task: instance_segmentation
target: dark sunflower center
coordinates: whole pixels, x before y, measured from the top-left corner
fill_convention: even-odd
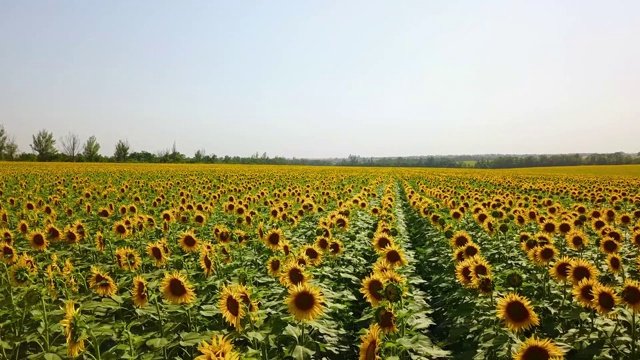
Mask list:
[[[466,281],[471,282],[472,280],[471,275],[471,271],[469,267],[464,267],[462,270],[462,274]]]
[[[376,359],[377,341],[376,339],[373,339],[367,347],[366,351],[366,355],[365,359],[368,360],[374,360]]]
[[[600,307],[604,309],[609,311],[613,309],[615,305],[615,301],[612,295],[606,292],[604,292],[599,294],[598,299],[598,303]]]
[[[179,279],[171,279],[169,283],[169,289],[172,295],[178,297],[186,295],[187,291],[187,290],[183,282]]]
[[[583,244],[583,239],[580,237],[577,236],[572,238],[572,242],[575,247],[581,247]]]
[[[472,246],[467,246],[465,249],[465,255],[469,257],[473,257],[474,256],[478,253],[478,249],[476,247]]]
[[[280,262],[279,260],[275,260],[271,262],[270,265],[272,271],[276,271],[279,270],[280,266]]]
[[[309,248],[305,251],[305,255],[311,259],[316,259],[318,256],[318,252],[315,250],[311,248]]]
[[[394,250],[390,250],[386,255],[386,260],[393,264],[401,261],[401,257],[398,251]]]
[[[318,244],[320,248],[325,249],[327,248],[329,244],[327,240],[323,238],[319,240]]]
[[[591,274],[588,268],[587,268],[583,266],[577,266],[573,271],[573,276],[578,282],[583,279],[588,278],[586,279],[590,278]]]
[[[379,324],[381,328],[392,328],[394,324],[394,315],[392,312],[388,311],[385,310],[381,315],[379,320]]]
[[[330,249],[332,253],[338,253],[340,250],[340,245],[337,243],[334,243],[330,244]]]
[[[622,294],[622,296],[625,302],[631,305],[634,305],[640,303],[640,289],[639,289],[635,287],[626,287]]]
[[[116,229],[116,232],[120,234],[122,234],[126,233],[126,229],[124,225],[118,225]]]
[[[188,247],[192,247],[196,245],[196,241],[195,238],[189,235],[186,235],[184,239],[184,244]]]
[[[610,267],[613,269],[619,269],[621,264],[619,258],[615,257],[612,257],[609,262]]]
[[[506,305],[506,313],[509,319],[513,321],[518,323],[522,322],[526,320],[531,316],[526,306],[522,302],[518,301],[512,301]]]
[[[566,262],[562,262],[564,263],[560,263],[557,267],[557,273],[565,277],[569,275],[570,264]]]
[[[44,245],[44,237],[41,235],[43,234],[37,234],[33,237],[33,241],[36,246],[40,246]]]
[[[561,223],[559,227],[560,231],[564,233],[569,232],[571,230],[571,226],[570,225],[566,223]]]
[[[289,271],[289,280],[295,285],[299,284],[304,280],[304,276],[301,270],[297,268],[294,268]]]
[[[549,260],[554,257],[554,253],[553,249],[547,248],[546,248],[541,251],[540,250],[539,256],[544,260]]]
[[[458,248],[459,247],[466,245],[468,243],[468,239],[467,238],[463,236],[460,236],[455,239],[455,244]]]
[[[240,308],[240,304],[239,303],[234,297],[229,295],[226,300],[226,307],[227,311],[233,315],[234,317],[238,317]]]
[[[608,252],[613,252],[618,249],[616,248],[618,247],[616,242],[613,240],[606,240],[604,243],[604,249]]]
[[[157,247],[153,247],[151,250],[153,257],[157,260],[161,260],[162,258],[162,253],[161,249]]]
[[[550,354],[547,349],[544,348],[540,346],[534,345],[528,347],[523,354],[522,357],[523,360],[546,360],[550,359]]]
[[[314,296],[310,293],[305,291],[300,293],[295,296],[294,301],[296,308],[303,311],[308,311],[312,309],[316,303],[316,300]]]
[[[385,237],[382,237],[378,239],[378,246],[381,248],[385,248],[391,244],[390,240],[389,239]]]
[[[594,297],[592,292],[593,288],[591,285],[587,285],[583,287],[580,290],[581,297],[589,301],[592,301]]]
[[[269,235],[268,240],[270,244],[274,245],[278,245],[280,240],[280,237],[278,233],[273,233]]]
[[[372,296],[374,298],[378,300],[384,299],[381,293],[383,289],[383,287],[382,283],[378,280],[372,280],[369,284],[369,292]]]
[[[212,263],[208,256],[205,256],[204,259],[204,264],[207,269],[210,269],[212,264]]]
[[[475,272],[476,276],[483,276],[487,275],[488,271],[487,267],[485,265],[479,264],[475,266]]]

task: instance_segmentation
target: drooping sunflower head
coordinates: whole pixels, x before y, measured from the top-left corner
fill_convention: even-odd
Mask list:
[[[80,310],[76,309],[75,302],[70,300],[65,303],[65,315],[60,323],[64,331],[67,345],[67,353],[69,357],[77,357],[85,348],[84,343],[85,337],[80,328],[81,317]]]
[[[289,287],[289,295],[286,301],[290,312],[297,320],[305,322],[314,320],[324,312],[324,297],[319,288],[306,283],[302,284]]]
[[[394,313],[391,307],[385,306],[381,306],[374,310],[374,318],[383,333],[395,333],[399,331],[396,325],[396,318]]]
[[[10,264],[14,263],[17,259],[16,251],[15,251],[14,247],[10,245],[3,242],[4,243],[0,243],[1,256],[0,260],[4,263],[6,264]]]
[[[274,277],[279,277],[280,275],[281,265],[281,261],[279,258],[275,257],[271,257],[268,261],[267,265],[267,269],[269,274]]]
[[[162,291],[164,296],[167,301],[173,304],[190,304],[195,298],[195,293],[192,286],[188,281],[184,275],[178,272],[171,273],[166,273],[162,285]]]
[[[616,274],[621,272],[622,270],[622,261],[621,257],[617,254],[616,253],[612,253],[607,256],[607,266],[609,271]]]
[[[204,273],[207,277],[211,275],[213,271],[214,265],[213,259],[212,256],[213,255],[212,251],[209,251],[203,248],[200,252],[200,266]]]
[[[515,293],[510,293],[498,300],[497,309],[497,317],[503,320],[507,328],[515,332],[527,330],[533,326],[539,325],[539,320],[528,299]]]
[[[537,360],[541,359],[552,360],[558,360],[563,359],[564,353],[558,346],[551,342],[551,340],[547,339],[540,340],[533,336],[529,338],[521,345],[513,356],[514,360]]]

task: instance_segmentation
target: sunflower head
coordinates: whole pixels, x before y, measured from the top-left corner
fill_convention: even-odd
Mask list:
[[[289,288],[289,295],[286,301],[290,312],[297,320],[305,322],[307,321],[311,321],[321,315],[324,311],[324,297],[321,292],[320,289],[305,282],[304,284],[296,285]]]
[[[195,293],[192,286],[184,275],[178,272],[171,273],[166,273],[163,281],[161,285],[163,294],[167,301],[173,304],[189,304],[193,302],[195,298]]]
[[[620,303],[619,297],[611,287],[598,284],[593,288],[593,297],[592,303],[593,307],[602,315],[608,317],[613,317],[615,314],[614,310],[616,305]]]
[[[548,339],[539,340],[532,336],[521,345],[513,356],[514,360],[527,360],[550,359],[556,359],[558,360],[563,358],[564,354],[562,350]]]
[[[517,332],[539,325],[539,320],[528,299],[515,293],[510,293],[498,300],[497,309],[497,317],[503,320],[508,329]]]
[[[634,280],[627,279],[624,284],[622,288],[620,296],[622,301],[626,304],[626,306],[632,310],[636,311],[640,311],[640,283]]]

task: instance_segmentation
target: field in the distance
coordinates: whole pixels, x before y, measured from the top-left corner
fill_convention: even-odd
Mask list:
[[[189,165],[0,163],[0,243],[3,264],[0,274],[0,357],[9,359],[82,357],[93,359],[287,359],[410,359],[453,358],[461,359],[634,358],[637,351],[636,311],[640,309],[638,250],[640,246],[640,166],[601,166],[501,170]]]

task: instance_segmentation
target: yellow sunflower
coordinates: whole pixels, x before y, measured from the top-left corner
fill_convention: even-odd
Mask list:
[[[562,257],[555,262],[553,266],[549,270],[552,277],[557,281],[568,281],[569,271],[572,260],[567,257]]]
[[[597,277],[598,273],[597,269],[593,265],[587,261],[582,259],[573,259],[571,265],[569,269],[569,278],[574,285],[577,285],[581,280],[585,279],[594,279]]]
[[[226,336],[218,335],[214,335],[210,344],[205,341],[204,340],[198,348],[198,350],[203,354],[195,358],[195,360],[240,360],[240,354],[234,351],[232,343],[228,340]]]
[[[141,308],[147,304],[148,300],[147,282],[139,275],[134,278],[133,282],[132,297],[133,302],[136,307]]]
[[[38,230],[34,230],[29,233],[28,238],[32,248],[38,251],[44,251],[47,249],[48,245],[49,244],[45,234],[42,231]]]
[[[195,298],[195,293],[192,286],[188,281],[184,275],[178,272],[170,273],[166,273],[163,281],[161,285],[164,296],[167,301],[173,304],[190,304]]]
[[[593,292],[594,288],[599,284],[595,279],[584,279],[574,286],[572,292],[575,298],[581,306],[588,308],[592,308],[594,296]]]
[[[207,277],[211,275],[214,267],[214,263],[212,257],[212,252],[204,249],[202,249],[200,253],[200,266]]]
[[[69,357],[76,357],[85,350],[84,342],[85,338],[79,328],[80,318],[81,317],[79,309],[75,309],[75,301],[70,300],[65,303],[65,315],[63,319],[60,323],[63,328],[67,345],[67,353]]]
[[[242,306],[242,299],[240,295],[231,288],[225,285],[222,289],[219,302],[219,308],[225,320],[230,324],[234,326],[237,331],[243,330],[242,329],[241,321],[245,314],[245,312]]]
[[[289,287],[304,284],[310,277],[310,275],[306,274],[301,266],[297,262],[292,260],[287,263],[283,269],[280,275],[280,282],[284,285]]]
[[[267,266],[268,272],[271,276],[275,277],[279,277],[280,275],[281,265],[281,261],[280,259],[275,257],[271,257],[268,261]]]
[[[362,282],[362,285],[360,291],[364,296],[367,301],[373,306],[378,306],[380,302],[384,300],[383,290],[387,281],[386,278],[375,273],[365,278]]]
[[[539,340],[532,336],[525,341],[518,349],[516,353],[514,353],[513,358],[515,360],[536,360],[540,359],[559,360],[563,358],[564,354],[562,350],[548,339]]]
[[[497,317],[504,321],[507,328],[515,332],[527,330],[533,326],[539,325],[539,319],[532,307],[528,299],[515,293],[510,293],[498,300],[497,307]]]
[[[306,322],[313,320],[324,312],[324,297],[321,293],[320,289],[305,282],[304,284],[296,285],[289,288],[289,295],[286,301],[290,312],[297,320]]]
[[[627,279],[624,284],[622,288],[620,296],[622,300],[627,306],[630,309],[637,312],[640,311],[640,283],[634,280]]]
[[[179,241],[180,246],[184,251],[188,253],[195,252],[198,250],[200,241],[192,231],[186,231],[181,234]]]
[[[614,316],[614,310],[616,305],[620,303],[620,299],[613,289],[611,287],[599,284],[593,287],[593,296],[594,298],[592,302],[594,308],[602,315],[606,317],[610,317]]]
[[[378,325],[383,333],[394,333],[399,332],[395,322],[396,317],[393,311],[390,307],[386,306],[381,306],[375,310],[374,317]]]
[[[359,360],[379,360],[378,352],[381,346],[381,330],[378,324],[374,322],[369,328],[366,334],[361,336],[361,341],[359,353]]]
[[[284,240],[284,236],[282,230],[278,229],[271,229],[266,233],[264,237],[264,241],[267,247],[270,249],[275,251],[280,249]]]
[[[379,232],[380,233],[376,233],[372,239],[372,245],[374,249],[376,252],[381,253],[388,247],[395,245],[393,238],[389,235],[388,234]]]
[[[160,267],[164,265],[167,260],[167,255],[164,250],[163,244],[159,243],[160,242],[154,243],[149,242],[146,247],[147,253],[154,262],[156,267]]]
[[[102,271],[95,267],[91,268],[91,274],[88,279],[90,288],[97,292],[99,296],[103,297],[107,297],[112,296],[116,293],[117,287],[113,280],[107,273]]]
[[[385,248],[382,254],[382,258],[384,258],[392,267],[396,267],[406,265],[406,260],[403,251],[399,247],[395,246],[389,246]]]

